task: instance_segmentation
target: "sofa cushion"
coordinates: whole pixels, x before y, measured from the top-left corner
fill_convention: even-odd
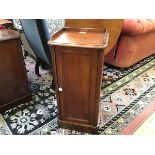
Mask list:
[[[124,33],[131,34],[129,35],[143,34],[148,32],[153,31],[155,30],[155,20],[149,19],[125,19],[123,24],[122,31]]]

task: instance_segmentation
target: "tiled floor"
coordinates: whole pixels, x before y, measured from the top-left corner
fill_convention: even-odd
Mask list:
[[[155,112],[140,126],[136,131],[135,131],[133,135],[155,135]]]

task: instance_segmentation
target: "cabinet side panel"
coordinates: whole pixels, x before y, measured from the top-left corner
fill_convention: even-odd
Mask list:
[[[19,40],[13,39],[15,40],[2,41],[0,44],[0,103],[1,105],[0,106],[4,106],[3,105],[18,99],[25,96],[26,95],[30,94],[30,91],[27,79],[26,72],[24,65],[23,56],[22,58],[22,53]]]

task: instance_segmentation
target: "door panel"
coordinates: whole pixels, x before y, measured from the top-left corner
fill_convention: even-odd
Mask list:
[[[63,91],[58,92],[59,98],[59,102],[61,109],[61,116],[60,116],[62,120],[78,122],[76,123],[82,123],[89,124],[93,122],[93,117],[92,119],[91,115],[93,116],[94,115],[93,110],[95,113],[95,105],[93,105],[97,102],[95,100],[96,84],[97,66],[98,54],[97,50],[93,49],[83,49],[67,47],[63,48],[59,47],[55,47],[55,51],[57,78],[58,87],[63,89],[61,90]]]

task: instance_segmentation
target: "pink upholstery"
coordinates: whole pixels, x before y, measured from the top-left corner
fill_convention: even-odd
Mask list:
[[[4,29],[5,27],[4,26],[0,24],[0,29]]]
[[[125,19],[124,22],[120,39],[113,48],[105,57],[105,62],[118,67],[129,67],[148,56],[149,56],[155,53],[155,20],[149,20],[141,19],[137,20],[133,19]],[[117,54],[115,59],[114,59],[116,47],[118,46]]]

